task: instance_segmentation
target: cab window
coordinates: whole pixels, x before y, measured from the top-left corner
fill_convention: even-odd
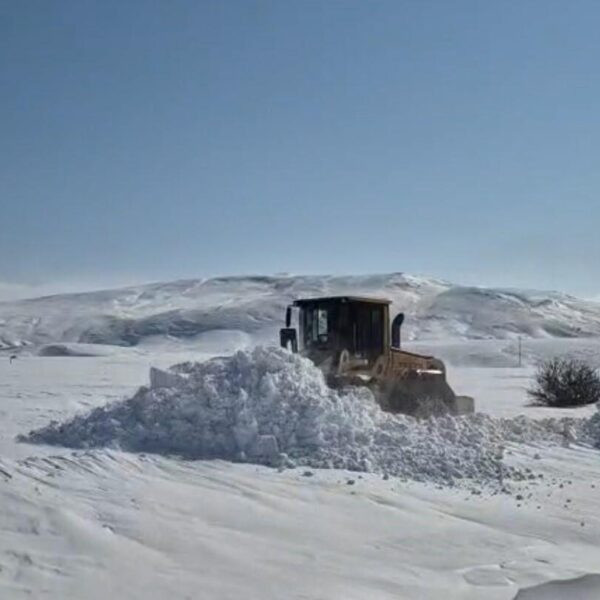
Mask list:
[[[321,307],[312,307],[304,309],[304,330],[305,334],[304,338],[307,345],[320,344],[327,344],[329,336],[329,318],[328,309]]]

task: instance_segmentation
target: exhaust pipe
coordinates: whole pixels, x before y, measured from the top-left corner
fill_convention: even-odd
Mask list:
[[[392,323],[391,334],[391,347],[399,349],[401,348],[401,340],[400,329],[405,317],[404,313],[399,313],[394,319]]]

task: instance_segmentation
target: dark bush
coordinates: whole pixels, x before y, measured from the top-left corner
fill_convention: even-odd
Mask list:
[[[600,377],[597,371],[585,362],[571,358],[553,358],[542,363],[536,372],[534,386],[527,392],[535,405],[561,408],[582,406],[594,403],[600,400]]]

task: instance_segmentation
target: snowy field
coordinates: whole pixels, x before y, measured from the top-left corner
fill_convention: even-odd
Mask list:
[[[24,357],[12,363],[0,361],[1,451],[0,597],[13,598],[308,598],[513,598],[524,588],[568,578],[574,582],[520,593],[522,598],[598,597],[600,582],[591,575],[600,571],[600,500],[596,488],[599,454],[594,450],[579,447],[538,449],[516,445],[507,459],[517,465],[528,465],[544,477],[533,484],[516,482],[508,494],[450,488],[369,474],[335,470],[277,469],[218,461],[193,461],[148,454],[131,454],[108,449],[74,450],[15,443],[16,435],[131,394],[147,380],[150,364],[165,367],[184,356],[125,352],[106,357]],[[539,409],[525,407],[525,391],[530,369],[451,367],[451,376],[459,389],[475,389],[483,409],[503,415],[527,412],[537,417]]]
[[[458,320],[446,312],[446,337],[416,334],[410,348],[431,351],[447,360],[450,384],[459,392],[473,395],[486,423],[485,436],[509,431],[501,461],[515,473],[500,487],[488,479],[461,480],[452,485],[432,479],[417,482],[411,476],[307,466],[300,460],[295,468],[278,468],[220,460],[193,460],[151,452],[125,452],[114,447],[74,448],[17,442],[15,437],[133,396],[140,385],[148,385],[150,366],[164,369],[181,361],[204,361],[217,354],[230,354],[264,339],[264,329],[231,328],[225,332],[210,331],[188,337],[149,335],[132,347],[90,344],[56,329],[57,315],[45,321],[27,303],[4,305],[6,351],[0,361],[0,598],[129,599],[388,599],[537,599],[600,598],[600,455],[587,438],[558,437],[552,429],[543,440],[547,419],[573,418],[582,423],[596,412],[594,407],[562,411],[528,407],[526,393],[536,360],[564,352],[600,361],[599,338],[561,338],[545,335],[523,341],[523,366],[518,368],[514,336],[479,340],[456,334]],[[525,414],[525,432],[517,435],[503,424]],[[10,361],[16,337],[25,341],[16,360]],[[14,328],[10,316],[17,306],[21,321]],[[422,448],[409,439],[409,450]],[[28,318],[30,339],[23,325]],[[486,439],[494,449],[499,441]]]

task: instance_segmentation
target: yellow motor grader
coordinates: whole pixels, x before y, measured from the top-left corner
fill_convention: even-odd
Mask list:
[[[280,330],[281,346],[300,353],[314,362],[323,372],[329,385],[336,388],[351,386],[367,386],[372,390],[381,407],[386,411],[421,415],[444,412],[455,415],[474,412],[474,400],[467,396],[457,396],[447,382],[445,364],[437,358],[405,351],[401,347],[401,327],[405,314],[399,313],[390,324],[390,300],[350,296],[337,296],[296,300],[286,311],[286,327]],[[291,325],[294,311],[298,311],[298,331]]]

